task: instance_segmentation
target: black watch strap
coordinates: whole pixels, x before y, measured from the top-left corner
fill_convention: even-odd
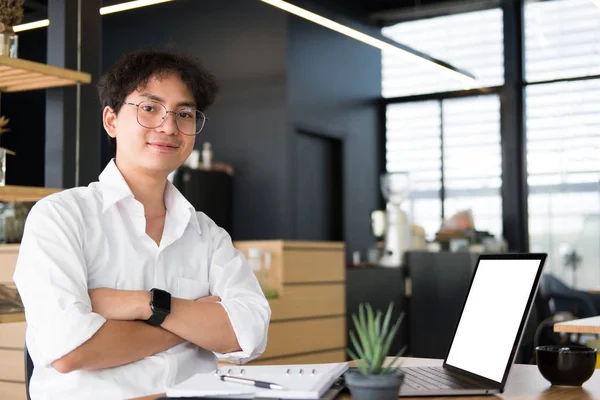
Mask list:
[[[168,315],[170,314],[171,308],[171,295],[169,292],[156,288],[150,290],[151,297],[150,304],[149,303],[152,313],[151,317],[145,322],[151,325],[156,326],[160,326]]]
[[[168,315],[154,311],[151,317],[146,321],[147,323],[153,326],[159,326],[163,323],[166,318],[166,316]]]

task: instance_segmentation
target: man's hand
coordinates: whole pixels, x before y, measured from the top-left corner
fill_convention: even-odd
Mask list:
[[[112,320],[124,320],[128,321],[139,320],[145,320],[151,317],[150,300],[150,291],[140,291],[120,290],[107,288],[89,289],[89,295],[92,305],[93,311],[103,316],[104,318]]]

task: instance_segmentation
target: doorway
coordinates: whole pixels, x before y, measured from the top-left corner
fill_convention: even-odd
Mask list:
[[[296,235],[296,240],[325,241],[344,241],[344,228],[343,219],[344,215],[343,196],[343,139],[312,132],[302,131],[297,131],[295,137],[295,181],[294,185],[296,205]]]

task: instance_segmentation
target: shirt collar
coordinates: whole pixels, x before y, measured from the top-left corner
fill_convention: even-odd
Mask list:
[[[103,213],[108,209],[120,201],[129,198],[134,199],[134,196],[123,176],[116,165],[113,158],[107,165],[99,177],[103,200]],[[201,233],[200,225],[197,218],[195,209],[191,204],[171,182],[167,181],[164,197],[165,205],[168,212],[178,220],[184,223],[190,223],[200,235]]]
[[[113,158],[107,165],[99,177],[99,179],[103,200],[103,207],[102,212],[104,213],[109,208],[118,202],[126,198],[134,198],[134,195],[117,167]]]
[[[200,225],[197,218],[195,209],[193,206],[181,193],[170,181],[167,181],[165,189],[164,200],[167,211],[183,222],[189,222],[200,235],[201,233]]]

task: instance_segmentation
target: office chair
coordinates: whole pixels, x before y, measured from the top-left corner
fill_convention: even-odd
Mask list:
[[[553,314],[560,312],[569,312],[578,318],[585,318],[597,316],[599,311],[594,303],[594,299],[590,293],[570,288],[554,275],[548,273],[542,277],[539,290],[543,298],[547,301]]]
[[[30,396],[29,387],[30,382],[32,374],[33,374],[34,365],[27,348],[27,346],[25,343],[24,353],[25,363],[24,361],[25,371],[25,380],[26,394],[27,400],[31,400]]]
[[[561,337],[561,335],[553,332],[553,323],[579,318],[585,318],[598,315],[597,310],[589,293],[569,288],[554,275],[547,273],[542,276],[538,292],[534,301],[534,306],[530,315],[522,341],[522,345],[519,354],[522,362],[535,364],[535,347],[539,345],[568,344],[568,343],[577,344],[579,339],[572,341],[571,336]]]
[[[540,288],[535,297],[529,317],[526,323],[520,346],[517,353],[516,363],[531,364],[536,364],[535,349],[538,345],[545,345],[564,344],[564,340],[570,340],[561,338],[559,334],[553,332],[553,326],[554,322],[562,322],[577,318],[568,312],[562,312],[552,313],[549,300],[542,295],[546,292],[542,288],[542,283],[540,283]]]

